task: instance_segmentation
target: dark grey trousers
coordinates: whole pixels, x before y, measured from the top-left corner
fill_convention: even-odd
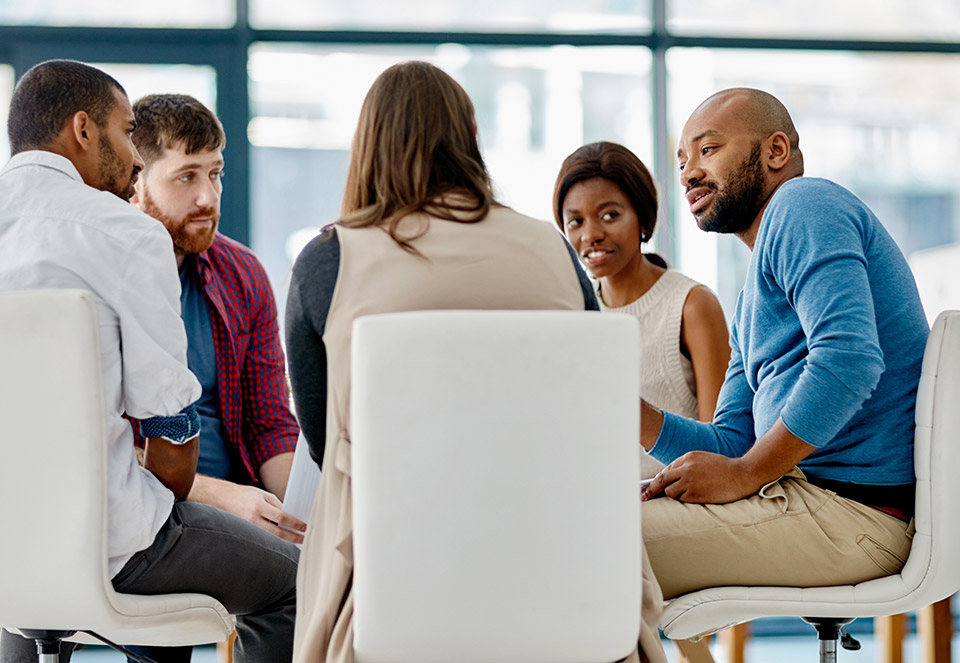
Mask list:
[[[214,597],[237,617],[237,637],[234,660],[240,663],[290,663],[292,656],[296,601],[295,588],[299,549],[244,520],[208,505],[189,502],[178,502],[151,546],[135,554],[113,579],[113,586],[119,593],[134,594],[199,593]],[[35,663],[38,659],[35,643],[3,630],[0,640],[0,663]],[[69,661],[73,646],[65,642],[62,647],[61,662]]]

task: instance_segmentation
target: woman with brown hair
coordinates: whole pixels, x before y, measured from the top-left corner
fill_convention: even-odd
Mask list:
[[[426,62],[408,62],[390,67],[377,78],[364,101],[355,135],[341,218],[305,247],[294,267],[286,315],[287,345],[292,388],[303,431],[313,458],[324,469],[306,533],[298,582],[298,612],[294,661],[352,662],[352,530],[349,455],[350,425],[348,408],[351,326],[355,318],[374,313],[431,309],[598,309],[595,297],[575,255],[552,227],[496,203],[477,141],[473,106],[465,92],[450,76]],[[645,613],[648,638],[659,615],[659,589],[654,585],[646,598],[654,603]],[[665,661],[658,639],[651,660]]]
[[[659,408],[703,421],[711,422],[730,355],[727,325],[717,298],[708,288],[671,269],[659,255],[643,252],[642,248],[653,236],[657,219],[657,193],[653,178],[641,160],[627,148],[609,141],[583,145],[564,160],[555,185],[553,207],[555,221],[597,283],[596,291],[601,310],[635,315],[641,324],[641,392],[647,401]],[[644,453],[641,460],[643,478],[653,477],[663,466]]]

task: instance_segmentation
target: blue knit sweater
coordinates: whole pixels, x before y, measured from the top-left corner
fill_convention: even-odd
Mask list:
[[[774,194],[762,217],[745,284],[739,297],[731,331],[731,359],[713,423],[704,424],[665,413],[663,429],[651,454],[665,464],[690,450],[704,450],[738,458],[781,417],[789,431],[817,449],[799,465],[810,477],[870,485],[900,485],[914,482],[913,441],[915,400],[928,328],[913,278],[904,257],[873,213],[853,194],[836,184],[823,179],[797,178],[784,183]]]

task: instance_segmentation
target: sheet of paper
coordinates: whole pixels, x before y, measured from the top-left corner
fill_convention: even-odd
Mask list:
[[[295,452],[282,510],[309,524],[309,517],[321,474],[321,470],[310,456],[308,446],[301,433]]]

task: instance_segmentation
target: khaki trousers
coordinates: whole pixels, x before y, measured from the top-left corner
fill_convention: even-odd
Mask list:
[[[914,527],[891,515],[810,484],[796,468],[782,478],[764,486],[756,495],[728,504],[714,505],[686,504],[663,496],[644,502],[642,524],[646,552],[666,600],[707,587],[735,585],[812,587],[853,584],[900,572],[910,550]]]

